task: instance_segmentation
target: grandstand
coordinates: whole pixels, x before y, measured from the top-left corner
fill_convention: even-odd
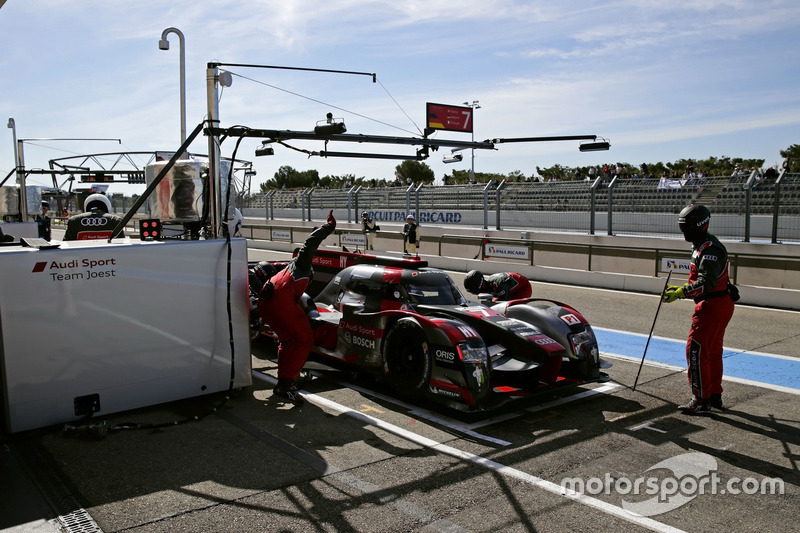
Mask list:
[[[609,227],[614,219],[634,233],[653,234],[647,226],[647,216],[638,226],[624,222],[634,215],[674,215],[691,202],[708,204],[713,214],[733,216],[727,236],[741,235],[747,240],[745,217],[774,217],[777,223],[773,225],[785,234],[778,236],[773,233],[773,239],[800,241],[800,174],[783,173],[773,182],[764,181],[754,172],[749,175],[694,177],[690,179],[613,179],[610,183],[601,181],[505,182],[498,192],[498,183],[439,186],[332,189],[283,190],[271,192],[273,213],[280,212],[282,217],[301,218],[300,209],[351,209],[395,212],[457,210],[463,212],[484,212],[484,221],[488,213],[507,213],[515,227],[541,227],[542,215],[553,214],[547,220],[559,220],[558,214],[585,214],[574,219],[586,224],[598,214],[610,212]],[[243,208],[267,208],[265,193],[250,196]]]

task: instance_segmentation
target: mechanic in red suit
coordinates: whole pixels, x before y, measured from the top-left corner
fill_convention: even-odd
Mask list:
[[[313,343],[312,328],[301,300],[313,274],[312,259],[321,242],[335,230],[336,222],[331,210],[324,225],[312,232],[294,259],[282,270],[273,276],[264,286],[259,294],[258,311],[265,323],[269,325],[278,337],[278,382],[272,393],[299,405],[303,403],[296,380],[306,361]]]
[[[695,306],[686,351],[689,382],[694,396],[690,402],[678,408],[686,414],[700,414],[710,411],[712,407],[722,409],[723,337],[734,310],[734,300],[729,289],[728,256],[725,246],[713,235],[708,232],[711,214],[706,206],[699,204],[690,204],[679,213],[679,226],[686,240],[692,244],[692,256],[689,276],[686,284],[682,286],[670,286],[665,289],[663,300],[667,303],[684,298],[694,298]]]
[[[493,301],[505,301],[519,299],[530,298],[532,294],[532,289],[529,281],[526,277],[516,273],[511,272],[499,273],[491,275],[485,278],[480,271],[472,270],[465,276],[464,286],[472,294],[489,293],[493,295]]]

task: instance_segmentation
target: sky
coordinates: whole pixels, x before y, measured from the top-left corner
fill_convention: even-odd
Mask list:
[[[341,70],[376,74],[376,84],[370,76],[242,67],[222,67],[233,75],[233,85],[220,90],[220,125],[308,131],[329,112],[345,121],[348,133],[418,138],[425,125],[426,102],[456,105],[475,101],[474,140],[565,135],[596,135],[611,141],[609,152],[579,152],[577,141],[498,144],[495,150],[475,150],[475,172],[536,174],[536,167],[667,162],[685,158],[734,157],[765,159],[765,166],[781,165],[780,151],[800,142],[800,3],[795,0],[540,0],[326,0],[136,0],[0,0],[0,110],[16,124],[0,138],[0,180],[14,168],[13,132],[20,139],[112,139],[96,141],[24,141],[25,167],[46,168],[50,159],[86,153],[125,151],[174,151],[180,146],[180,41],[175,33],[168,35],[170,50],[159,50],[158,42],[164,29],[176,27],[184,34],[187,126],[189,133],[207,116],[206,66],[210,62]],[[272,157],[253,157],[260,140],[244,139],[236,157],[252,161],[257,174],[250,185],[254,191],[284,164],[299,170],[318,169],[320,176],[353,174],[357,177],[393,179],[398,160],[311,157],[277,145]],[[426,160],[438,179],[454,170],[469,170],[472,163],[468,152],[460,163],[446,164],[441,159],[450,149],[439,149]],[[415,147],[330,143],[327,150],[413,154]],[[470,133],[437,132],[433,138],[469,141]],[[323,142],[297,142],[292,145],[309,150],[325,150]],[[189,150],[207,154],[207,140],[202,136]],[[52,185],[49,177],[32,176],[28,184]],[[111,188],[128,193],[145,187],[116,184]],[[222,156],[231,157],[235,141],[222,143]]]

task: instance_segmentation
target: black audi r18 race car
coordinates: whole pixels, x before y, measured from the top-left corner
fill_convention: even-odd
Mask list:
[[[305,301],[314,334],[313,357],[332,364],[375,375],[402,397],[429,399],[460,410],[477,410],[496,406],[513,397],[524,396],[555,386],[608,380],[608,376],[599,370],[609,364],[601,362],[594,332],[583,316],[571,306],[547,299],[533,298],[488,304],[467,301],[447,272],[427,267],[427,262],[414,258],[401,259],[319,249],[313,260],[315,275]],[[253,300],[253,328],[261,335],[276,337],[267,324],[261,323]],[[258,285],[253,284],[252,299],[258,292]],[[273,263],[279,270],[286,262]]]

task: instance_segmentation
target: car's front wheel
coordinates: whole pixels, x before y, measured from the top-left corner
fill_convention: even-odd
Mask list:
[[[430,351],[422,328],[414,319],[404,318],[397,321],[391,328],[386,337],[383,350],[385,379],[391,388],[399,393],[411,396],[418,396],[424,393],[427,389],[431,373],[431,360]]]

